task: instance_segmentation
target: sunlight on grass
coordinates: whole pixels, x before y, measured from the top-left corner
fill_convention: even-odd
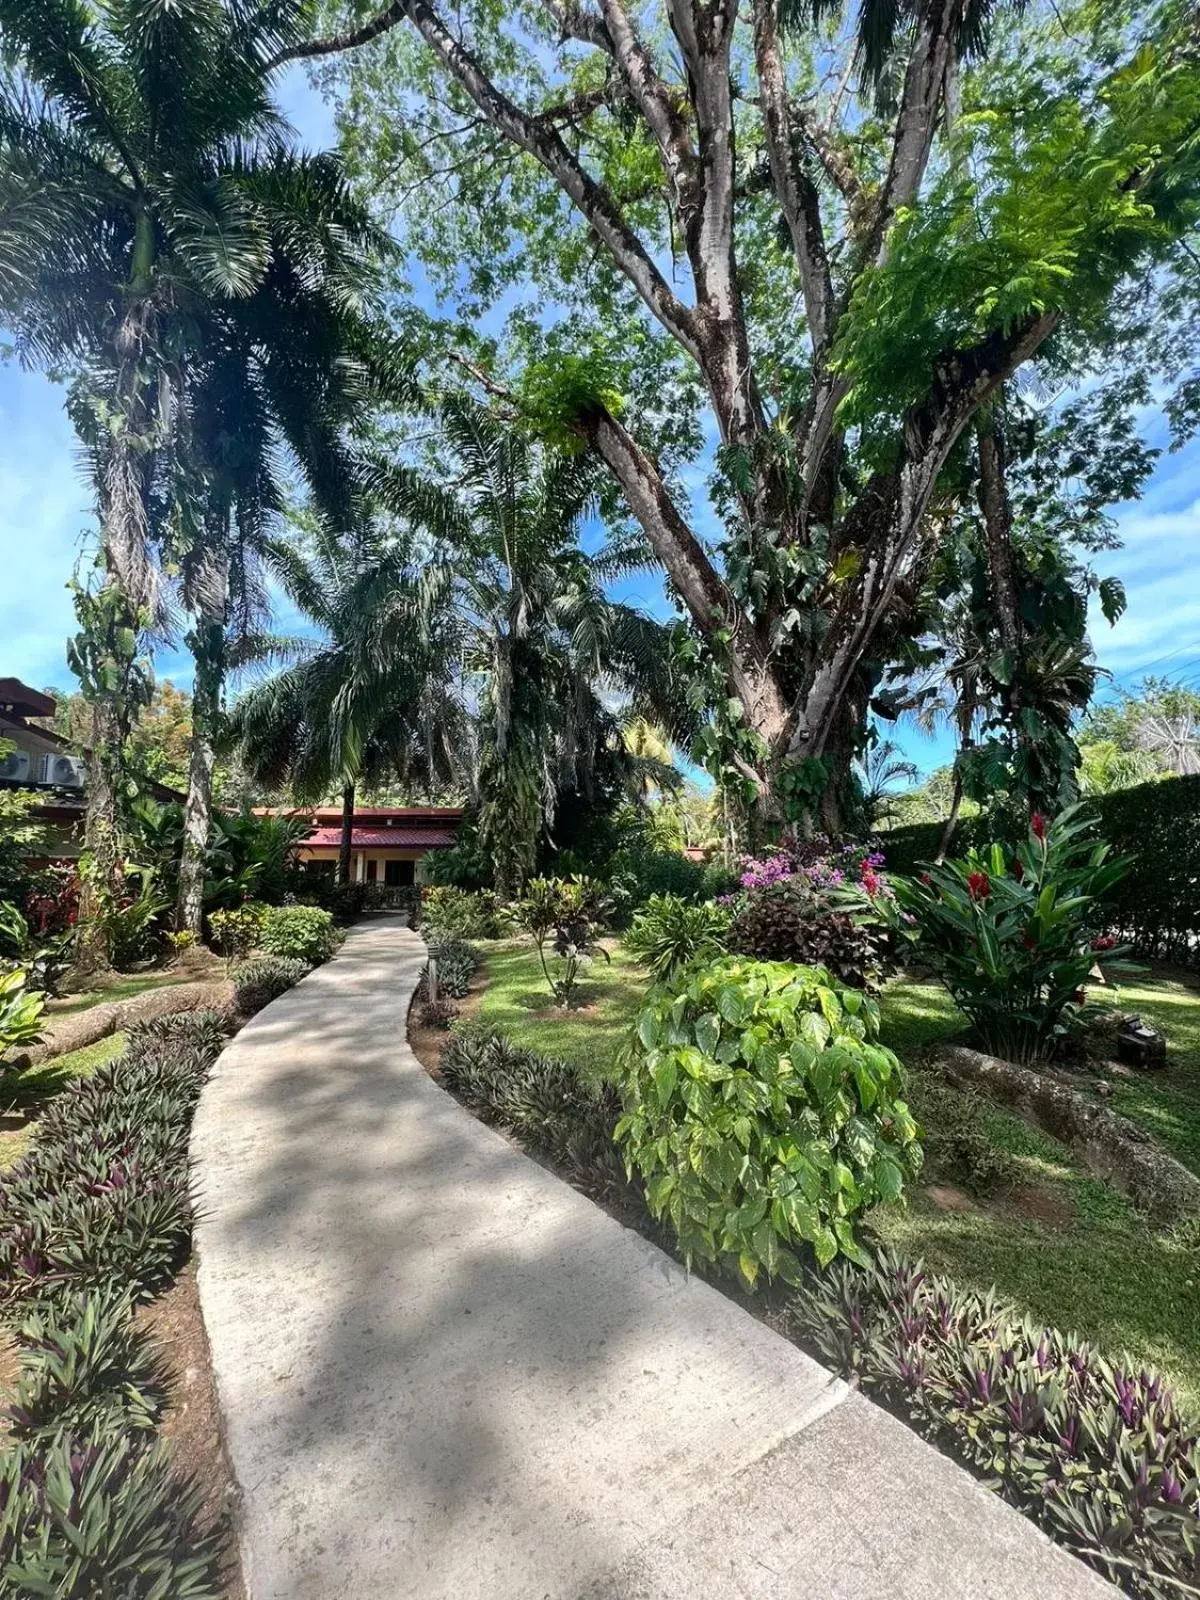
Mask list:
[[[504,1032],[511,1039],[542,1054],[567,1060],[590,1073],[607,1074],[621,1041],[638,1010],[647,981],[643,969],[614,941],[606,941],[611,961],[595,960],[585,971],[580,991],[581,1009],[570,1013],[559,1010],[549,993],[534,946],[527,940],[480,941],[488,978],[478,1012],[480,1020]]]
[[[0,1119],[0,1171],[10,1168],[26,1153],[37,1126],[37,1115],[48,1100],[76,1079],[88,1076],[100,1066],[120,1056],[125,1044],[125,1035],[118,1032],[78,1050],[51,1060],[25,1072],[16,1084],[5,1087],[0,1093],[7,1114]]]

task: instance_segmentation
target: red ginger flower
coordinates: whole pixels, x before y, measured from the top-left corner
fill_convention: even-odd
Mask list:
[[[1023,881],[1024,873],[1022,862],[1018,858],[1013,861],[1012,873],[1015,880],[1019,883]]]
[[[967,881],[970,895],[972,899],[979,901],[985,900],[990,895],[990,879],[986,872],[978,871],[970,874]]]
[[[1036,811],[1032,814],[1030,826],[1033,834],[1040,842],[1045,842],[1047,831],[1047,824],[1046,819],[1040,812]]]

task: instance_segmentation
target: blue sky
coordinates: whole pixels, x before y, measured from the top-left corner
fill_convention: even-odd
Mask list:
[[[76,469],[74,437],[63,409],[64,389],[11,363],[0,366],[0,676],[15,675],[36,686],[74,686],[65,661],[65,640],[73,625],[68,583],[86,546],[92,523],[88,491]],[[1114,675],[1103,695],[1136,683],[1147,670],[1200,687],[1200,439],[1177,453],[1161,456],[1147,492],[1138,503],[1116,508],[1123,548],[1098,558],[1099,571],[1119,575],[1127,586],[1130,609],[1114,629],[1096,615],[1092,635],[1100,663]],[[318,147],[334,142],[331,113],[296,72],[285,85],[281,100],[306,145]],[[948,734],[931,740],[902,725],[896,735],[923,772],[948,760],[953,751]],[[190,662],[181,652],[164,650],[155,657],[158,675],[185,686],[190,682]],[[658,610],[663,606],[661,584],[649,576],[623,586],[625,595]],[[1146,424],[1152,443],[1166,442],[1162,419],[1152,414]],[[694,484],[701,491],[703,471],[697,470]]]

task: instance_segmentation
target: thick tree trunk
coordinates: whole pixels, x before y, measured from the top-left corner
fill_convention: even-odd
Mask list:
[[[1003,433],[995,416],[986,408],[978,414],[976,425],[979,469],[979,502],[983,519],[991,589],[1003,649],[1010,658],[1011,668],[1015,670],[1020,652],[1020,626],[1011,537],[1012,516],[1007,487]]]
[[[350,880],[353,840],[353,823],[355,804],[355,785],[348,781],[343,788],[343,801],[340,844],[336,881],[340,885],[348,884]]]
[[[87,793],[77,929],[73,952],[72,979],[74,983],[108,967],[109,954],[106,918],[116,899],[121,855],[117,784],[120,772],[120,751],[124,741],[113,699],[106,697],[92,700],[90,746],[87,755]]]
[[[201,937],[203,928],[203,900],[206,864],[211,832],[213,780],[215,749],[225,671],[225,636],[228,595],[228,556],[225,548],[217,548],[206,563],[200,612],[192,639],[195,668],[192,710],[192,734],[176,918],[176,927]]]

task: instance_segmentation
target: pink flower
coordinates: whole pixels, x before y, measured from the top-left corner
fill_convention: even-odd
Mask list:
[[[1045,842],[1047,831],[1047,824],[1046,819],[1040,812],[1036,811],[1032,814],[1030,826],[1033,834],[1040,842]]]

